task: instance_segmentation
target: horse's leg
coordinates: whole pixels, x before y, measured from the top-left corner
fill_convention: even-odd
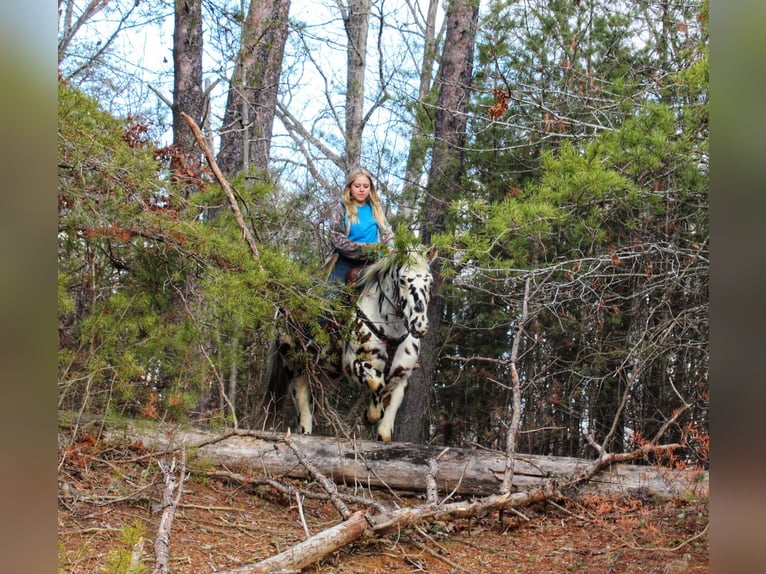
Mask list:
[[[396,350],[389,375],[385,387],[379,397],[374,395],[368,408],[368,416],[375,403],[377,409],[383,410],[377,429],[377,439],[387,442],[392,440],[395,419],[404,397],[408,385],[409,377],[417,364],[420,342],[410,335]]]
[[[374,395],[381,393],[385,384],[384,371],[387,359],[385,344],[371,334],[360,331],[360,335],[345,344],[343,358],[343,370],[352,381],[364,389],[368,389]]]
[[[383,411],[383,415],[377,427],[377,440],[387,442],[392,441],[394,426],[394,422],[399,408],[403,400],[408,384],[408,379],[395,381],[386,385],[381,401],[381,406],[385,405]]]
[[[300,434],[312,434],[313,419],[312,406],[313,408],[312,399],[308,377],[306,374],[301,374],[293,379],[290,384],[290,395],[294,403],[298,416],[298,425]]]
[[[372,425],[378,422],[382,417],[385,411],[384,404],[386,397],[386,391],[387,387],[384,386],[379,388],[377,392],[372,393],[368,406],[364,414],[365,424]]]

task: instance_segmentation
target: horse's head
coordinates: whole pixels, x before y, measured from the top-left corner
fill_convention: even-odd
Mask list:
[[[399,268],[397,285],[401,311],[411,335],[417,338],[424,336],[428,329],[427,311],[430,298],[433,279],[430,268],[431,263],[436,257],[435,249],[430,249],[426,254],[416,251],[408,252],[406,258]]]

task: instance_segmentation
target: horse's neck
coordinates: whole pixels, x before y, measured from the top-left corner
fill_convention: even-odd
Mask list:
[[[389,274],[384,281],[375,281],[361,294],[357,304],[368,318],[389,336],[398,336],[407,330],[394,290],[395,284]]]

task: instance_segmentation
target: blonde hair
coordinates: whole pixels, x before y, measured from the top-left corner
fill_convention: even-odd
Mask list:
[[[373,217],[381,227],[386,224],[386,220],[384,212],[377,190],[370,172],[363,168],[359,167],[352,170],[348,174],[343,192],[343,199],[348,217],[349,222],[358,223],[357,207],[351,195],[351,186],[355,179],[360,176],[367,177],[370,183],[370,192],[368,200],[372,208]]]

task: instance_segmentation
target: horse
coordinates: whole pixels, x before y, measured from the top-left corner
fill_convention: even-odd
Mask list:
[[[321,349],[300,339],[301,333],[283,331],[272,342],[267,359],[266,375],[267,401],[273,406],[283,404],[285,395],[291,396],[297,415],[297,428],[300,433],[310,435],[314,429],[313,402],[310,383],[312,375],[321,381],[346,380],[369,394],[369,401],[363,418],[368,425],[376,425],[376,438],[381,441],[391,441],[397,412],[403,400],[410,376],[417,364],[420,348],[420,340],[428,330],[427,312],[433,279],[430,267],[436,256],[435,249],[419,248],[390,252],[364,269],[354,283],[358,293],[355,306],[345,327],[329,334],[336,337]],[[313,353],[309,360],[301,356],[306,352]]]

